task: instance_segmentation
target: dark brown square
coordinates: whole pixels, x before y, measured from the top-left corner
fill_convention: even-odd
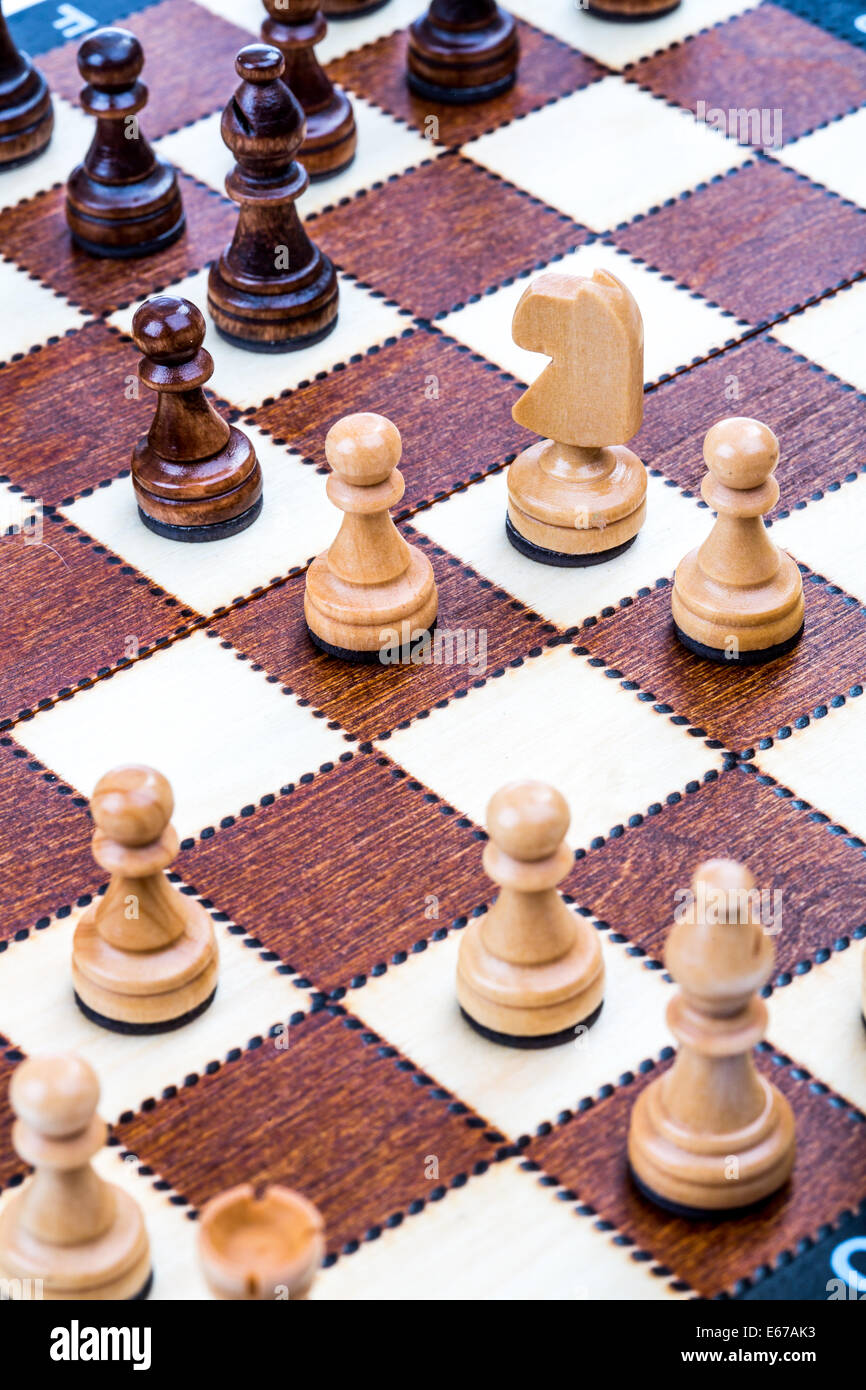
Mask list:
[[[864,467],[862,442],[866,431],[866,399],[763,334],[667,381],[646,395],[644,423],[632,446],[648,467],[659,469],[689,493],[698,496],[706,470],[702,455],[704,437],[712,424],[730,414],[753,417],[767,424],[780,439],[781,455],[776,475],[782,493],[770,516],[782,514],[853,477]]]
[[[133,32],[142,44],[145,60],[142,78],[149,91],[148,103],[141,116],[141,131],[152,141],[224,107],[238,83],[234,67],[235,56],[240,49],[255,40],[249,31],[231,24],[192,0],[165,0],[115,21]],[[53,89],[77,105],[82,84],[76,61],[80,38],[40,57],[39,64]]]
[[[4,654],[0,677],[0,722],[51,704],[53,698],[91,681],[183,629],[197,616],[76,527],[45,515],[41,541],[34,533],[6,535],[0,539],[0,584],[5,598],[0,614],[0,645]]]
[[[220,618],[216,624],[218,634],[286,684],[354,736],[363,740],[381,738],[413,718],[422,717],[436,704],[461,695],[542,647],[556,636],[556,629],[452,556],[409,527],[403,527],[408,540],[423,547],[432,561],[439,594],[438,629],[456,633],[485,634],[486,658],[481,670],[482,650],[466,641],[463,663],[445,660],[416,665],[357,665],[326,655],[313,645],[305,625],[303,609],[305,575],[297,575]]]
[[[761,324],[784,315],[861,274],[866,266],[866,212],[847,204],[773,161],[761,158],[617,231],[613,239],[623,248],[750,323]]]
[[[323,445],[328,430],[345,413],[347,400],[360,403],[358,407],[385,415],[399,426],[403,442],[402,470],[407,490],[396,514],[402,515],[484,475],[526,447],[535,437],[512,420],[511,409],[523,390],[513,379],[439,333],[421,330],[408,333],[394,343],[347,366],[345,370],[314,381],[302,391],[291,391],[252,412],[252,420],[279,443],[290,446],[319,468],[328,472]]]
[[[329,1250],[335,1252],[414,1204],[421,1204],[494,1159],[496,1150],[474,1115],[453,1113],[447,1094],[416,1082],[414,1070],[359,1030],[355,1020],[325,1011],[308,1016],[288,1031],[288,1046],[280,1050],[271,1037],[148,1110],[120,1122],[115,1131],[120,1141],[197,1207],[237,1183],[282,1184],[301,1190],[323,1213]],[[438,1178],[424,1175],[429,1155],[438,1158]]]
[[[588,85],[606,72],[605,68],[556,39],[518,21],[521,52],[517,81],[510,91],[491,101],[461,105],[434,104],[411,95],[406,80],[408,44],[408,30],[401,30],[329,63],[328,72],[332,79],[429,136],[431,116],[438,122],[433,134],[437,143],[455,147],[497,128],[558,98]]]
[[[232,238],[238,211],[232,203],[183,174],[179,176],[187,223],[186,231],[172,246],[155,255],[124,260],[93,257],[73,245],[65,219],[65,189],[56,188],[4,212],[0,225],[0,252],[52,288],[93,314],[108,314],[132,302],[159,291],[209,264]]]
[[[659,960],[675,914],[675,891],[688,889],[698,863],[711,858],[732,858],[748,865],[759,889],[782,896],[768,900],[767,927],[775,929],[776,975],[789,975],[799,963],[825,958],[833,946],[866,926],[866,860],[861,850],[833,834],[801,804],[780,796],[743,768],[732,768],[693,792],[661,806],[617,837],[609,838],[579,859],[564,886],[582,906]]]
[[[188,882],[282,960],[326,990],[360,984],[371,971],[381,972],[397,953],[405,953],[487,901],[492,888],[481,867],[481,831],[383,757],[356,754],[349,760],[297,787],[268,807],[257,809],[184,852],[177,869]],[[292,869],[288,874],[284,846],[292,845]],[[445,875],[434,870],[437,861],[448,866]]]
[[[6,941],[25,935],[40,922],[47,926],[47,919],[94,891],[106,878],[105,872],[97,867],[90,852],[92,827],[85,799],[31,757],[28,751],[7,734],[0,737],[0,870],[5,885],[0,950],[6,950]],[[4,1026],[0,1009],[0,1029]]]
[[[689,653],[676,638],[671,621],[671,584],[659,588],[580,631],[580,643],[662,703],[734,751],[741,751],[801,719],[807,720],[862,679],[866,658],[866,614],[855,602],[806,571],[804,578],[806,613],[804,636],[792,652],[765,665],[741,666],[705,661]],[[707,511],[708,532],[713,521]]]
[[[794,1109],[797,1132],[797,1159],[790,1184],[749,1215],[722,1220],[688,1221],[661,1210],[637,1191],[627,1169],[627,1137],[631,1110],[640,1092],[660,1073],[658,1068],[624,1086],[530,1145],[530,1155],[614,1226],[705,1298],[733,1291],[739,1280],[748,1280],[762,1265],[774,1263],[784,1252],[793,1252],[800,1241],[815,1239],[824,1223],[832,1223],[845,1208],[856,1208],[862,1197],[866,1175],[866,1148],[857,1114],[828,1094],[814,1094],[809,1076],[793,1067],[775,1064],[767,1053],[759,1054],[758,1067],[784,1092]]]
[[[782,109],[783,143],[789,143],[821,124],[862,104],[866,70],[866,54],[779,6],[766,2],[734,19],[703,32],[684,44],[675,45],[631,68],[628,76],[663,97],[695,110],[699,100],[709,109]],[[804,242],[804,255],[815,249]]]
[[[72,501],[77,495],[127,471],[134,442],[148,429],[154,411],[150,392],[139,389],[136,370],[138,355],[133,345],[99,321],[0,370],[0,421],[10,482],[22,486],[28,494],[54,506]]]
[[[339,205],[310,222],[311,234],[340,267],[424,319],[441,316],[472,298],[585,242],[587,230],[462,157],[449,153],[369,192],[347,205]],[[371,228],[381,228],[381,236],[371,236]]]

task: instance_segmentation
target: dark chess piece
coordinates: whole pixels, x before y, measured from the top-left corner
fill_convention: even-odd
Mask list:
[[[104,28],[90,35],[79,47],[78,68],[86,84],[81,93],[82,108],[97,119],[96,130],[83,164],[74,169],[67,184],[66,218],[76,245],[96,256],[119,258],[148,255],[160,251],[176,240],[184,230],[185,217],[175,168],[159,160],[138,126],[138,114],[147,103],[147,87],[139,79],[145,58],[136,36],[121,28]]]
[[[286,63],[278,48],[255,43],[239,51],[235,68],[242,81],[222,115],[221,136],[237,161],[226,180],[226,192],[241,207],[233,241],[209,270],[208,308],[221,336],[239,346],[256,351],[283,351],[303,348],[325,337],[335,326],[338,308],[338,283],[332,262],[311,242],[300,222],[295,203],[308,186],[307,172],[294,158],[304,139],[305,124],[303,110],[282,78]]]
[[[588,11],[600,18],[620,22],[631,22],[654,19],[670,13],[679,7],[680,0],[589,0]]]
[[[40,155],[51,139],[54,119],[50,94],[45,78],[34,66],[29,56],[15,47],[0,6],[0,170],[7,170],[30,161]]]
[[[335,87],[318,61],[314,48],[327,33],[327,25],[317,0],[295,0],[289,13],[281,0],[263,0],[269,16],[262,26],[262,41],[279,49],[285,60],[285,81],[303,108],[306,119],[306,134],[298,156],[311,179],[328,177],[346,168],[354,159],[357,137],[353,109],[347,96]]]
[[[262,473],[252,444],[245,434],[221,419],[202,389],[213,373],[213,360],[203,345],[206,321],[197,307],[188,301],[163,295],[147,300],[136,312],[132,327],[135,343],[144,356],[138,367],[142,383],[157,392],[157,409],[148,434],[134,447],[131,464],[133,484],[141,518],[147,528],[168,539],[197,542],[225,538],[246,529],[257,518],[262,506]]]
[[[390,0],[325,0],[321,7],[328,18],[345,19],[350,19],[366,15],[384,7]]]
[[[501,95],[515,83],[519,58],[519,42],[515,20],[492,0],[432,0],[426,15],[414,22],[409,30],[408,83],[413,94],[431,101],[449,103],[467,103],[486,100]]]

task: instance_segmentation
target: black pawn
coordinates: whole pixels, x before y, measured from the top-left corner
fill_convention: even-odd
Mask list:
[[[49,90],[44,77],[33,65],[29,56],[16,49],[0,7],[0,169],[7,170],[30,161],[40,155],[51,139],[53,127],[53,110]]]
[[[67,219],[74,241],[83,249],[98,256],[119,257],[143,256],[160,251],[177,239],[184,229],[185,219],[175,168],[159,160],[138,126],[138,114],[147,103],[147,88],[139,79],[145,58],[136,36],[121,28],[102,28],[87,38],[78,51],[78,68],[86,84],[81,93],[82,109],[96,117],[96,130],[84,162],[73,171],[67,184]]]
[[[338,283],[332,262],[311,242],[302,226],[294,203],[308,187],[308,174],[295,158],[305,136],[305,113],[282,78],[286,66],[282,54],[272,46],[254,43],[241,50],[236,59],[236,71],[242,82],[222,113],[221,136],[237,161],[226,180],[226,192],[241,207],[233,241],[210,269],[207,307],[221,336],[242,347],[258,351],[283,351],[302,348],[325,337],[335,326],[338,307]]]

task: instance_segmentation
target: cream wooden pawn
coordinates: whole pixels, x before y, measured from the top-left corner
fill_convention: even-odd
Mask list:
[[[772,431],[757,420],[734,416],[715,424],[706,435],[703,455],[709,471],[700,488],[705,502],[717,515],[708,539],[686,556],[677,568],[672,595],[672,612],[677,638],[694,654],[710,660],[740,664],[755,664],[772,660],[794,649],[804,630],[804,603],[802,579],[795,561],[771,541],[762,517],[777,503],[781,491],[773,475],[779,460],[779,442]]]
[[[325,652],[349,661],[391,663],[409,659],[412,650],[434,626],[438,609],[438,597],[430,560],[419,549],[405,542],[388,511],[404,496],[404,482],[398,467],[403,449],[399,432],[389,420],[375,413],[357,413],[337,421],[326,437],[325,452],[332,471],[327,484],[328,497],[344,514],[338,535],[327,551],[315,558],[307,573],[304,610],[307,627],[314,642]]]
[[[647,474],[642,462],[625,445],[641,427],[643,408],[643,323],[637,304],[623,283],[605,270],[596,270],[591,278],[547,272],[532,282],[519,301],[513,320],[513,341],[529,351],[544,353],[554,359],[512,409],[515,421],[546,437],[520,454],[509,468],[506,534],[514,547],[532,559],[558,567],[584,566],[612,559],[631,545],[646,516]]]
[[[100,1085],[90,1065],[73,1055],[30,1057],[17,1066],[9,1088],[10,1105],[17,1118],[12,1131],[12,1146],[23,1161],[34,1168],[33,1176],[5,1207],[0,1218],[0,1278],[16,1281],[42,1281],[42,1297],[48,1300],[125,1300],[146,1298],[152,1277],[148,1237],[138,1205],[125,1190],[103,1180],[91,1167],[91,1159],[106,1144],[107,1126],[96,1114]]]
[[[98,781],[90,805],[96,827],[91,848],[97,863],[112,874],[107,890],[84,914],[73,936],[72,972],[76,1001],[90,1020],[118,1032],[146,1034],[172,1030],[197,1017],[211,1004],[217,984],[218,951],[212,920],[200,903],[173,888],[164,873],[179,851],[178,837],[170,822],[174,804],[171,788],[164,775],[147,767],[129,766],[112,770]]]
[[[198,1251],[200,1263],[210,1289],[218,1299],[252,1301],[305,1300],[325,1253],[324,1221],[318,1209],[300,1193],[277,1184],[257,1189],[244,1183],[216,1196],[203,1208],[199,1223]]]
[[[457,997],[464,1016],[480,1033],[496,1042],[523,1048],[539,1048],[574,1041],[577,1025],[590,1026],[598,1016],[603,1002],[605,972],[598,931],[566,906],[556,887],[573,866],[573,855],[564,842],[570,819],[567,803],[558,791],[542,783],[527,781],[508,784],[496,793],[488,805],[487,822],[490,838],[482,854],[485,871],[500,887],[500,894],[486,915],[471,921],[462,934],[457,967]]]
[[[791,1107],[780,1091],[757,1071],[752,1051],[766,1031],[768,1009],[757,993],[773,972],[774,949],[754,903],[754,880],[746,867],[730,860],[715,860],[699,865],[693,883],[693,908],[672,927],[665,947],[665,964],[681,990],[667,1005],[667,1023],[680,1045],[672,1067],[642,1091],[632,1111],[627,1150],[632,1171],[644,1193],[662,1206],[686,1217],[738,1211],[770,1196],[788,1180],[795,1160],[795,1127]]]

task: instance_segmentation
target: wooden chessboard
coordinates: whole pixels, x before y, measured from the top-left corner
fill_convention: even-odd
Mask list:
[[[233,57],[261,21],[259,0],[167,0],[135,9],[107,0],[5,6],[55,90],[56,136],[43,159],[0,177],[0,506],[3,510],[0,699],[0,1184],[12,1189],[25,1175],[10,1146],[6,1083],[22,1054],[77,1049],[97,1067],[114,1139],[101,1164],[143,1203],[155,1253],[155,1299],[202,1298],[193,1220],[208,1197],[245,1179],[298,1186],[323,1210],[330,1249],[315,1298],[825,1298],[845,1240],[864,1237],[866,1056],[859,986],[866,918],[866,565],[866,165],[866,26],[858,5],[692,0],[653,24],[605,25],[564,0],[511,0],[521,23],[523,62],[517,88],[492,104],[427,111],[404,88],[406,28],[421,0],[393,0],[365,19],[332,24],[322,54],[356,103],[360,154],[347,173],[309,189],[300,211],[341,272],[341,315],[335,334],[301,354],[245,354],[209,334],[219,406],[253,436],[265,474],[265,512],[252,530],[212,546],[181,546],[149,533],[137,518],[127,464],[153,403],[136,395],[131,316],[143,296],[167,288],[205,305],[206,267],[231,235],[237,210],[224,196],[220,112],[234,85]],[[630,1186],[624,1148],[633,1100],[672,1055],[663,1013],[673,988],[660,963],[675,900],[699,859],[715,854],[745,859],[763,890],[781,892],[768,1043],[759,1060],[795,1108],[800,1147],[792,1187],[745,1219],[691,1224],[659,1213]],[[510,419],[512,403],[543,362],[511,344],[510,314],[529,277],[551,263],[568,273],[612,268],[638,298],[646,324],[647,414],[635,447],[650,469],[648,519],[632,550],[605,566],[564,572],[530,563],[505,542],[505,466],[530,437]],[[453,992],[460,929],[491,900],[480,857],[485,803],[502,781],[526,775],[552,781],[570,800],[575,861],[567,892],[602,934],[609,983],[601,1020],[576,1046],[529,1053],[488,1044],[461,1021]],[[223,968],[215,1005],[191,1027],[155,1039],[119,1037],[92,1026],[74,1006],[68,960],[74,921],[104,882],[90,855],[87,798],[102,771],[124,761],[153,763],[174,783],[183,891],[201,896],[217,924]],[[325,490],[324,434],[338,416],[363,408],[387,414],[405,438],[403,530],[431,556],[440,590],[440,626],[470,638],[463,660],[385,669],[349,668],[312,648],[301,617],[305,566],[336,532]],[[782,499],[771,532],[803,566],[807,635],[793,654],[765,668],[723,669],[691,658],[670,633],[670,583],[678,558],[705,535],[712,518],[699,497],[702,434],[728,414],[758,416],[780,435]],[[180,170],[189,232],[161,256],[127,263],[73,252],[64,223],[64,180],[89,141],[74,58],[83,25],[121,18],[143,41],[150,98],[141,126]],[[750,148],[687,113],[763,109]]]

